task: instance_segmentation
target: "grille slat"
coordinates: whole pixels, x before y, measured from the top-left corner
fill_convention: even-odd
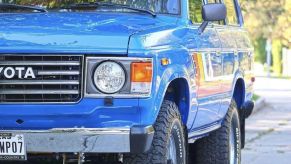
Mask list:
[[[78,71],[55,71],[51,70],[53,71],[40,71],[39,70],[38,75],[80,75],[80,72]]]
[[[79,81],[77,80],[12,80],[14,81],[6,80],[1,80],[0,82],[0,86],[1,84],[4,85],[57,85],[62,84],[62,85],[66,84],[71,85],[78,85],[79,83]]]
[[[12,95],[17,94],[29,95],[27,94],[35,94],[33,95],[38,94],[79,94],[79,91],[75,90],[2,90],[1,89],[0,94]]]
[[[0,73],[0,103],[30,102],[33,103],[56,103],[77,102],[81,99],[82,73],[83,56],[55,55],[0,55],[0,71],[2,68],[2,73]],[[24,79],[25,70],[19,74],[19,71],[17,74],[17,67],[26,68],[32,68],[35,75],[34,79],[32,75]],[[15,69],[15,76],[9,78],[3,74],[6,67],[11,67]]]
[[[6,65],[13,66],[20,66],[18,65],[23,66],[21,65],[30,66],[58,66],[56,65],[63,66],[79,66],[80,64],[79,62],[67,61],[69,62],[53,61],[46,61],[48,62],[44,61],[43,62],[41,61],[30,61],[26,62],[20,61],[9,61],[5,62],[0,62],[0,65],[3,66],[3,65],[6,66]]]

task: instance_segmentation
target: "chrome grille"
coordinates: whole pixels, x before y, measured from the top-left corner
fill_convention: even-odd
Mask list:
[[[48,55],[27,55],[23,56],[15,55],[0,55],[0,67],[5,68],[10,67],[14,68],[19,67],[31,67],[36,74],[35,78],[30,77],[28,78],[20,78],[16,75],[12,78],[8,78],[3,75],[3,69],[0,75],[0,103],[28,102],[34,103],[45,102],[49,103],[68,102],[77,102],[81,99],[82,79],[82,72],[83,56],[70,56]]]

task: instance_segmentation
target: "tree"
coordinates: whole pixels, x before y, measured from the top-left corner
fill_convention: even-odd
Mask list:
[[[255,57],[255,61],[262,63],[266,63],[265,49],[266,43],[266,39],[262,37],[257,38],[254,42],[253,40],[254,49],[255,48],[254,52],[255,54],[254,53]]]
[[[273,65],[273,69],[275,73],[279,75],[282,71],[281,66],[282,61],[281,60],[281,50],[283,46],[291,47],[291,1],[289,0],[242,0],[242,8],[245,20],[245,25],[247,28],[254,43],[259,46],[263,46],[263,44],[256,44],[258,43],[262,43],[262,39],[264,40],[268,39],[272,39],[272,43],[273,51],[272,49]],[[264,47],[254,47],[260,49],[255,51],[260,54],[257,54],[257,59],[261,59],[265,57],[265,53],[261,51]]]
[[[285,2],[284,11],[278,18],[277,23],[274,29],[273,37],[276,38],[278,38],[283,42],[281,43],[287,47],[291,48],[291,2],[290,0],[286,0]]]

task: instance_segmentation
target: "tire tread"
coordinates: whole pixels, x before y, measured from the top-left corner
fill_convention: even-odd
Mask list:
[[[200,139],[190,146],[189,147],[189,164],[195,163],[196,164],[227,164],[229,163],[228,136],[230,130],[230,126],[233,114],[233,112],[237,112],[237,107],[235,101],[232,101],[230,105],[229,109],[222,124],[221,128],[215,131],[210,133],[209,136]]]
[[[151,148],[148,152],[140,154],[126,154],[124,157],[124,164],[147,164],[151,163],[156,164],[165,164],[166,159],[165,159],[167,151],[167,143],[167,139],[171,132],[170,131],[170,127],[173,121],[173,119],[177,118],[181,123],[181,118],[177,105],[173,102],[165,99],[161,107],[160,112],[154,125],[155,132]]]

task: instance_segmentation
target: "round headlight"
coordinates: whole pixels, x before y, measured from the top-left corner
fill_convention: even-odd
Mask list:
[[[109,94],[115,93],[117,92],[124,86],[125,82],[125,72],[123,68],[118,63],[109,61],[108,61],[101,63],[96,69],[94,75],[94,81],[97,88],[102,92]]]

